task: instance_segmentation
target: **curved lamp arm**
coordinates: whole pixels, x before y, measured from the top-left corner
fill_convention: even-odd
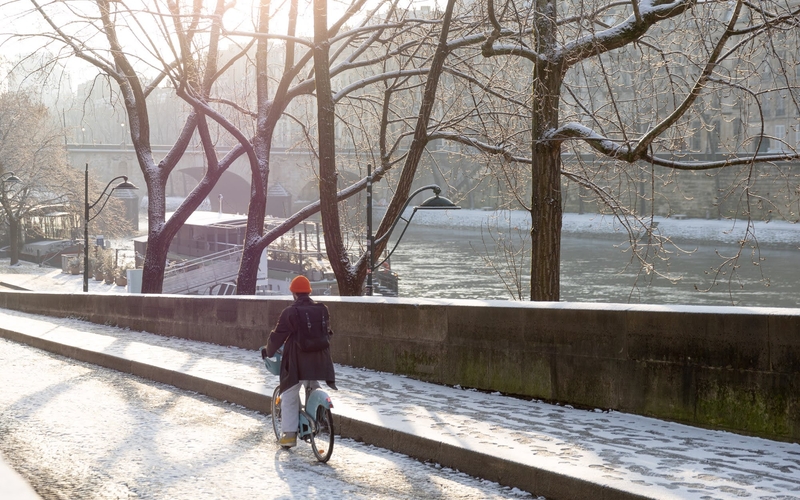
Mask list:
[[[2,188],[2,196],[5,201],[6,198],[6,184],[18,184],[22,182],[15,174],[14,172],[6,172],[0,175],[0,185]],[[8,197],[9,198],[13,197],[13,195]]]
[[[106,192],[111,185],[117,180],[122,179],[123,183],[120,184],[127,184],[128,180],[127,176],[117,176],[110,181],[106,186],[96,201],[91,204],[87,204],[87,215],[89,210],[94,209],[97,204],[105,197],[105,200],[94,216],[88,218],[88,221],[94,220],[101,213],[111,196],[114,190],[120,186],[116,186],[107,193]]]
[[[9,172],[6,172],[2,174],[0,174],[0,183],[18,183],[22,181],[17,177],[13,171]]]
[[[84,258],[83,281],[83,291],[88,292],[89,253],[88,236],[88,232],[89,222],[98,216],[106,205],[113,192],[118,189],[128,192],[139,188],[128,182],[127,176],[118,176],[112,179],[105,187],[97,200],[90,204],[88,196],[89,184],[89,165],[87,161],[85,166],[84,177],[84,246],[83,250]],[[105,200],[96,212],[93,218],[89,216],[90,210],[96,207],[105,196]],[[108,191],[112,184],[120,178],[124,181]]]
[[[389,238],[401,218],[403,219],[402,215],[414,196],[426,190],[433,190],[435,195],[437,196],[441,193],[441,189],[437,184],[424,186],[418,189],[411,194],[406,201],[398,216],[394,221],[388,232],[381,236],[381,237],[374,241],[373,245],[379,243],[385,239]],[[400,236],[386,257],[377,264],[371,266],[372,271],[379,268],[382,264],[388,260],[396,249],[418,208],[419,207],[415,207],[406,223]]]

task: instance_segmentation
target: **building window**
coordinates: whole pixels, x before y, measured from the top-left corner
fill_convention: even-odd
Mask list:
[[[775,141],[771,141],[770,151],[785,151],[785,146],[783,141],[786,139],[786,129],[785,125],[774,125],[774,133]]]
[[[786,112],[786,95],[779,95],[776,100],[775,109],[775,116],[785,116]]]
[[[735,140],[737,144],[741,142],[742,124],[741,120],[736,118],[733,122],[733,132],[734,140]]]
[[[760,69],[761,77],[762,81],[767,82],[771,80],[772,78],[772,69],[768,63],[764,63]]]
[[[772,99],[768,97],[761,100],[761,112],[764,118],[769,118],[773,110]]]
[[[701,151],[702,141],[702,136],[701,136],[703,129],[699,121],[694,121],[692,124],[693,132],[691,140],[691,147],[693,152],[697,152]]]

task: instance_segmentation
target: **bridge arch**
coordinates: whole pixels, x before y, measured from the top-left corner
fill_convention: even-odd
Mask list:
[[[230,171],[225,171],[209,194],[209,199],[212,207],[226,213],[246,214],[248,210],[250,195],[250,183],[239,175]],[[190,192],[205,175],[205,167],[187,167],[175,171],[178,176],[170,176],[168,191],[170,195],[179,196],[187,196]],[[219,205],[221,195],[222,207]]]

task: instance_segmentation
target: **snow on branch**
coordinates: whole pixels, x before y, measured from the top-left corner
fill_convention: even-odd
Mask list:
[[[430,69],[426,67],[410,70],[403,70],[393,71],[375,75],[355,82],[343,88],[334,94],[333,98],[335,102],[340,100],[347,95],[357,90],[365,87],[377,82],[382,81],[422,75],[427,74]]]
[[[440,131],[428,135],[427,138],[429,141],[438,139],[442,139],[463,144],[469,146],[473,147],[483,152],[501,156],[509,162],[515,162],[527,164],[532,164],[531,157],[524,157],[516,155],[502,146],[490,144],[471,137],[459,134]]]
[[[553,140],[580,139],[584,141],[597,151],[606,156],[617,159],[624,159],[627,161],[632,161],[628,158],[630,150],[627,146],[620,146],[613,141],[599,134],[592,129],[576,122],[570,122],[557,129],[552,130],[544,136],[545,140]]]
[[[580,14],[558,20],[557,25],[562,26],[568,24],[581,22],[586,20],[590,20],[605,27],[609,26],[597,19],[604,13],[617,7],[626,6],[630,4],[632,0],[622,0],[620,1],[613,2],[601,6],[592,12]]]
[[[766,163],[787,161],[800,159],[800,153],[789,153],[785,153],[766,155],[754,155],[746,157],[734,157],[717,161],[703,162],[686,162],[674,161],[647,154],[642,155],[640,159],[659,166],[680,170],[697,171],[717,169],[722,168],[739,165],[746,165],[760,163]]]
[[[520,56],[532,61],[538,60],[541,56],[535,51],[520,45],[512,45],[508,44],[500,45],[489,44],[488,42],[482,46],[482,54],[486,57],[505,55],[515,55]]]
[[[800,153],[792,153],[786,152],[768,155],[752,155],[745,157],[732,157],[716,161],[699,162],[684,162],[671,160],[644,152],[637,154],[627,145],[621,145],[597,133],[588,127],[574,122],[565,125],[556,130],[551,130],[543,139],[548,140],[561,140],[574,139],[583,140],[595,150],[607,157],[631,163],[638,161],[645,161],[654,165],[680,170],[702,171],[740,165],[795,160],[800,159]]]
[[[632,15],[617,25],[602,31],[582,37],[565,45],[562,50],[563,57],[570,62],[574,62],[622,47],[644,35],[651,26],[666,19],[676,17],[695,6],[696,2],[692,0],[676,0],[672,2],[652,2],[648,0],[642,0],[639,4],[639,15]]]

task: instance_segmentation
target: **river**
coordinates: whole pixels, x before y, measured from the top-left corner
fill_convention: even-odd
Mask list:
[[[632,262],[623,239],[569,236],[562,237],[561,272],[561,300],[579,302],[712,305],[729,306],[800,307],[800,271],[798,251],[761,245],[759,265],[753,265],[750,252],[743,253],[733,282],[728,274],[720,275],[714,285],[712,268],[721,262],[719,255],[731,256],[736,252],[736,246],[719,243],[700,244],[676,241],[685,248],[695,250],[690,254],[673,253],[668,264],[662,264],[663,269],[681,280],[675,283],[652,274],[639,274],[640,266]],[[486,251],[481,230],[476,228],[443,228],[419,226],[411,224],[391,259],[392,268],[400,275],[399,296],[404,297],[478,299],[512,299],[502,280],[485,262]],[[523,282],[529,281],[527,260],[523,266]],[[489,247],[493,250],[493,242],[487,237]]]

